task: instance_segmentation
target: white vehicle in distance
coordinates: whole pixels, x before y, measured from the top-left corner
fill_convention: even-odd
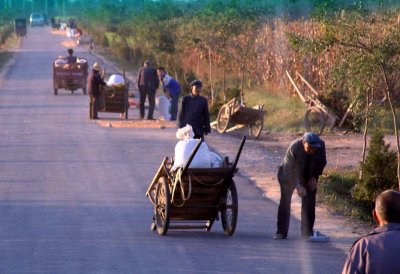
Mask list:
[[[44,18],[42,13],[31,13],[29,21],[31,26],[39,26],[43,27],[45,22]]]

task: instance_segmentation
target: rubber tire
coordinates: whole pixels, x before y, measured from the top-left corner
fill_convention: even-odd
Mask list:
[[[308,132],[312,132],[320,134],[324,131],[325,125],[325,116],[321,109],[315,106],[311,107],[306,111],[304,119],[304,124],[305,128]],[[312,115],[314,113],[318,115],[318,124],[316,123],[313,124],[311,120],[310,119],[310,115]]]
[[[217,131],[221,134],[225,133],[229,125],[230,117],[230,110],[228,105],[223,105],[220,110],[217,117]],[[225,112],[225,115],[227,111],[227,115],[226,122],[225,125],[222,121],[222,116]]]
[[[234,234],[236,228],[238,216],[238,198],[236,186],[234,181],[232,180],[231,184],[223,198],[222,202],[221,211],[221,221],[222,225],[225,235],[230,236]],[[232,199],[232,203],[230,207],[232,208],[232,216],[231,220],[228,220],[227,207],[226,202],[228,195],[230,195]]]
[[[57,95],[58,93],[58,92],[57,88],[54,88],[54,95]]]
[[[161,177],[158,182],[156,189],[155,204],[155,221],[157,229],[157,233],[160,235],[166,235],[169,227],[170,217],[170,193],[166,177]],[[163,215],[161,217],[160,211],[162,211]]]

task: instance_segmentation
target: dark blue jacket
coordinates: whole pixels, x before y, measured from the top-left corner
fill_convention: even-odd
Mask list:
[[[178,121],[178,127],[181,128],[188,124],[192,126],[195,135],[199,136],[203,136],[211,132],[208,105],[207,99],[199,95],[200,96],[187,95],[182,98],[180,108],[179,106]]]
[[[167,90],[171,95],[176,96],[180,94],[181,90],[181,86],[178,81],[171,77],[171,76],[167,74],[163,76],[161,79],[161,81],[163,88]]]

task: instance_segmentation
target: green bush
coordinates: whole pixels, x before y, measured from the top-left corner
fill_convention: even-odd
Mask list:
[[[6,24],[2,26],[0,26],[0,45],[4,44],[8,38],[12,35],[13,31],[13,25],[11,24]]]
[[[240,97],[240,92],[241,92],[239,88],[235,87],[231,88],[226,89],[225,93],[227,102],[234,98],[235,98],[239,99]]]
[[[364,163],[361,163],[361,169],[363,173],[362,179],[359,182],[354,188],[353,193],[354,197],[361,200],[369,201],[373,201],[379,193],[387,189],[392,189],[396,187],[397,181],[397,159],[396,152],[390,150],[389,145],[384,143],[384,135],[378,131],[373,134],[369,143],[369,148],[367,156]]]

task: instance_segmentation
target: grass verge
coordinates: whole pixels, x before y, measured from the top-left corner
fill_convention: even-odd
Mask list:
[[[297,132],[304,131],[304,126],[303,124],[306,108],[302,103],[299,98],[291,96],[288,92],[284,91],[280,92],[270,92],[258,90],[245,92],[245,100],[248,106],[252,106],[260,104],[264,104],[264,109],[267,113],[264,117],[264,129],[276,132],[282,131]]]
[[[352,171],[334,171],[328,172],[328,175],[320,177],[319,182],[318,201],[323,203],[335,211],[343,215],[358,219],[370,224],[374,223],[371,214],[374,205],[353,198],[351,192],[358,179],[358,172],[354,170]]]
[[[5,64],[7,64],[8,61],[13,58],[14,54],[15,53],[8,51],[11,49],[15,48],[19,42],[19,38],[17,37],[14,34],[10,36],[3,45],[0,45],[0,71],[2,70]]]

